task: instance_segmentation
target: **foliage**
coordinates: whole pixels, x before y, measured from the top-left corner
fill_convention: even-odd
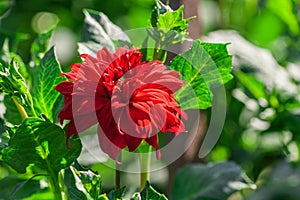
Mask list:
[[[182,109],[205,109],[210,117],[213,98],[211,89],[226,83],[227,105],[227,115],[223,131],[219,140],[212,152],[202,160],[204,164],[191,164],[185,166],[177,172],[174,182],[168,184],[173,186],[173,193],[163,195],[167,186],[153,181],[151,186],[149,181],[141,192],[132,189],[129,184],[117,190],[107,187],[105,170],[93,171],[90,164],[86,167],[81,167],[77,161],[82,148],[79,137],[71,137],[69,150],[66,146],[65,125],[58,125],[58,115],[64,102],[62,96],[52,88],[65,79],[60,76],[62,66],[67,72],[67,65],[61,66],[57,47],[52,47],[51,38],[62,28],[68,28],[78,38],[82,35],[82,40],[78,44],[78,53],[96,55],[97,50],[105,46],[112,52],[121,46],[137,46],[143,54],[143,60],[160,60],[165,62],[170,55],[167,49],[174,44],[179,44],[189,40],[187,28],[189,23],[193,18],[184,18],[183,6],[176,9],[159,1],[146,0],[76,1],[67,0],[56,4],[51,1],[40,2],[35,0],[13,1],[4,0],[0,4],[0,77],[1,105],[5,110],[1,107],[0,130],[0,199],[22,199],[33,200],[61,198],[58,189],[67,194],[69,199],[129,199],[136,200],[195,199],[211,200],[222,199],[299,199],[300,120],[299,113],[299,50],[299,2],[292,0],[245,0],[237,1],[225,0],[219,1],[201,0],[201,15],[198,20],[202,26],[203,36],[217,29],[233,29],[245,38],[237,49],[250,51],[246,54],[232,53],[233,46],[238,42],[224,43],[210,43],[197,40],[193,42],[191,48],[172,59],[168,68],[182,73],[180,78],[187,83],[175,95]],[[39,19],[46,12],[59,17],[60,23],[47,26],[47,31],[37,33],[34,18]],[[144,34],[133,36],[122,30],[149,25]],[[264,49],[268,55],[258,55],[261,51],[254,52],[258,56],[251,57],[251,49],[243,45],[250,42],[257,49]],[[75,53],[68,62],[73,63],[79,59]],[[274,70],[278,70],[285,79],[278,79]],[[266,56],[269,62],[263,62],[260,56]],[[126,183],[131,181],[136,185],[136,180],[127,179]],[[272,75],[267,77],[263,70]],[[234,70],[230,68],[233,60]]]

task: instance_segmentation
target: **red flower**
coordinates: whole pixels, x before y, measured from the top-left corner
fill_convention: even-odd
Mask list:
[[[64,95],[64,106],[58,116],[61,120],[61,124],[65,120],[70,120],[67,132],[67,138],[84,130],[99,122],[98,131],[98,136],[100,145],[103,151],[115,160],[121,149],[128,147],[129,151],[134,151],[143,140],[156,149],[158,160],[160,157],[160,153],[158,143],[158,132],[172,132],[176,135],[185,131],[184,125],[179,117],[186,118],[186,114],[181,110],[173,95],[184,83],[178,79],[179,74],[175,71],[167,70],[163,64],[159,61],[145,62],[141,62],[142,54],[134,47],[130,49],[126,47],[121,47],[113,55],[105,48],[97,52],[97,58],[85,54],[80,56],[84,59],[83,64],[72,64],[70,73],[63,73],[69,80],[59,84],[54,88]]]

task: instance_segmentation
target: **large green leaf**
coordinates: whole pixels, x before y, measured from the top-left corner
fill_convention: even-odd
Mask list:
[[[92,10],[88,9],[83,11],[85,16],[85,19],[83,29],[83,42],[78,44],[79,48],[78,50],[80,54],[89,54],[95,56],[97,51],[103,48],[103,47],[107,47],[111,52],[115,51],[114,41],[125,41],[129,42],[130,41],[127,35],[117,26],[111,22],[105,14]]]
[[[53,88],[59,83],[66,79],[60,76],[61,70],[60,66],[57,60],[53,46],[45,55],[41,61],[39,66],[35,70],[35,76],[33,90],[33,95],[34,107],[38,115],[39,114],[45,114],[49,119],[53,120],[53,109],[56,101],[60,94]]]
[[[226,163],[210,164],[205,165],[201,164],[187,165],[177,173],[173,186],[172,199],[177,200],[222,200],[226,199],[233,193],[242,189],[249,188],[250,184],[245,181],[241,168],[237,165],[231,162],[224,162]]]
[[[150,182],[147,182],[145,187],[141,193],[140,196],[141,194],[141,200],[167,200],[167,199],[164,194],[161,194],[156,191],[149,183]]]
[[[227,51],[226,44],[221,44],[203,43],[198,40],[195,40],[191,48],[187,51],[175,57],[170,64],[170,68],[175,70],[181,73],[182,79],[186,81],[185,85],[175,93],[176,98],[179,102],[182,110],[191,109],[205,109],[211,107],[212,95],[210,88],[217,85],[224,84],[232,78],[231,71],[232,58]]]
[[[29,165],[34,164],[39,167],[48,171],[49,172],[57,172],[62,169],[68,167],[79,155],[81,151],[82,146],[80,141],[78,138],[74,139],[70,138],[70,151],[66,146],[66,136],[64,131],[58,126],[52,123],[48,119],[32,118],[27,118],[18,128],[15,133],[12,137],[9,142],[9,146],[2,151],[3,155],[3,160],[19,173],[25,173],[26,169]]]

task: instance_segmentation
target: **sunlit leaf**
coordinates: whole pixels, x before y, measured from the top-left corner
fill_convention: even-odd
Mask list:
[[[33,95],[34,107],[38,115],[39,114],[45,114],[49,119],[53,120],[53,109],[56,102],[60,94],[53,88],[59,83],[66,79],[60,76],[61,70],[60,66],[57,60],[53,46],[45,55],[41,61],[39,66],[35,68],[35,76],[33,90]]]
[[[210,87],[219,85],[224,84],[232,78],[231,71],[232,58],[227,51],[226,44],[222,44],[202,43],[198,40],[196,40],[190,49],[184,53],[177,56],[171,61],[170,68],[175,70],[181,73],[182,79],[186,82],[184,86],[175,93],[175,97],[179,102],[182,109],[205,109],[211,106],[212,96],[210,89]]]
[[[17,129],[15,133],[9,142],[9,146],[3,150],[3,160],[19,173],[25,173],[26,169],[29,165],[34,164],[40,168],[51,172],[52,171],[57,172],[62,169],[67,167],[79,156],[82,147],[79,139],[70,139],[70,151],[66,146],[66,136],[64,131],[58,126],[52,123],[48,119],[32,118],[27,118]]]

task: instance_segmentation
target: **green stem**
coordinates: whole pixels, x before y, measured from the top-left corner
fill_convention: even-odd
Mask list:
[[[121,175],[120,164],[116,163],[115,176],[115,189],[120,189],[121,181]],[[121,153],[123,152],[120,152],[120,154],[118,158],[118,162],[119,161],[121,162],[122,157]]]
[[[150,145],[147,153],[140,153],[140,167],[141,171],[140,178],[140,191],[142,191],[146,185],[146,182],[150,180],[149,173],[150,161],[151,157],[150,156],[151,147]]]
[[[59,173],[55,173],[52,171],[53,172],[49,172],[49,176],[50,176],[49,178],[50,186],[55,198],[55,200],[63,200],[63,197],[59,181]]]
[[[17,108],[23,120],[24,119],[28,118],[28,116],[26,112],[26,111],[23,106],[19,104],[15,97],[11,97]]]
[[[166,57],[166,53],[167,53],[165,49],[162,49],[161,44],[160,46],[158,42],[155,43],[155,48],[153,54],[153,60],[159,60],[163,62],[165,62]]]

